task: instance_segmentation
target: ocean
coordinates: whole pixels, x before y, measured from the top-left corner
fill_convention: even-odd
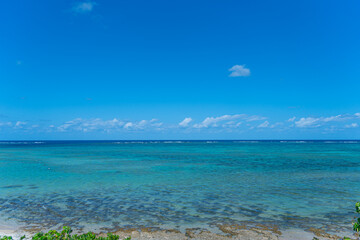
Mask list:
[[[10,225],[25,229],[30,228],[49,229],[67,225],[73,228],[97,231],[106,229],[152,227],[183,230],[188,227],[197,227],[211,230],[220,224],[260,223],[277,225],[282,229],[307,229],[311,227],[322,228],[332,232],[340,231],[351,233],[356,201],[360,201],[360,141],[23,141],[1,141],[0,146],[0,225]]]

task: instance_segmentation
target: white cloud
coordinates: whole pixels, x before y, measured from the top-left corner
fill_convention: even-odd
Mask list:
[[[294,122],[296,118],[295,116],[293,117],[288,119],[288,122]]]
[[[15,128],[23,128],[23,125],[24,127],[27,123],[28,122],[17,121],[15,124]]]
[[[208,117],[204,119],[201,123],[194,124],[192,128],[200,128],[221,127],[225,127],[223,128],[230,127],[237,127],[241,125],[241,122],[233,121],[236,120],[244,120],[249,122],[253,121],[257,121],[266,119],[266,118],[259,116],[253,115],[255,116],[249,116],[245,114],[236,114],[234,115],[225,115],[217,117]],[[228,121],[225,123],[223,122]]]
[[[96,3],[91,1],[87,1],[85,2],[79,2],[74,5],[72,9],[73,12],[80,13],[87,13],[91,12],[96,4]]]
[[[264,120],[267,118],[265,117],[254,115],[255,116],[250,116],[245,119],[247,122],[257,121]]]
[[[231,71],[231,74],[228,76],[232,77],[249,76],[250,74],[250,69],[245,67],[245,65],[235,65],[228,70]]]
[[[237,128],[243,123],[241,122],[233,121],[229,121],[221,125],[221,127],[226,128]]]
[[[76,119],[69,121],[68,121],[61,125],[57,128],[59,132],[71,131],[75,130],[76,131],[84,131],[84,132],[100,130],[104,130],[104,131],[112,129],[117,129],[121,128],[124,124],[124,122],[119,120],[115,118],[111,120],[105,120],[105,121],[99,118],[93,119],[86,119],[76,118]]]
[[[141,127],[145,126],[148,122],[147,120],[141,120],[138,124],[139,127]]]
[[[296,121],[295,122],[296,127],[319,127],[327,123],[332,122],[341,122],[350,120],[358,118],[358,114],[356,113],[352,115],[350,114],[342,114],[334,116],[326,117],[317,117],[319,118],[309,117],[301,118],[300,120]]]
[[[0,122],[0,127],[7,126],[12,126],[12,123],[10,122]]]
[[[163,124],[162,122],[158,122],[158,120],[157,119],[153,119],[149,121],[147,120],[142,120],[138,122],[128,122],[124,125],[124,129],[131,130],[143,130],[148,129],[159,130],[160,128]]]
[[[180,122],[174,124],[170,123],[165,124],[157,119],[141,120],[127,121],[114,118],[109,120],[98,118],[88,119],[78,118],[58,124],[30,121],[6,121],[0,122],[0,129],[2,132],[7,131],[40,132],[99,132],[108,133],[144,131],[142,132],[155,131],[178,130],[185,127],[187,131],[215,133],[226,132],[242,132],[254,129],[266,128],[273,131],[281,131],[290,130],[294,128],[318,128],[326,132],[344,131],[346,129],[353,128],[354,133],[360,129],[360,113],[353,114],[342,114],[331,116],[309,117],[293,117],[289,119],[285,119],[276,122],[268,118],[256,115],[239,114],[216,116],[209,116],[198,122],[194,121],[191,117],[186,117]]]
[[[357,128],[359,125],[356,123],[352,123],[344,126],[346,127],[344,128]]]
[[[295,125],[298,127],[302,127],[300,128],[307,127],[316,127],[321,126],[317,123],[320,121],[320,118],[306,117],[307,118],[302,118],[299,120],[295,122]]]
[[[192,118],[190,117],[188,117],[186,118],[178,124],[180,125],[178,126],[183,127],[187,127],[192,120]]]
[[[110,131],[133,130],[153,129],[157,130],[161,127],[163,123],[157,121],[157,119],[136,121],[135,122],[127,121],[126,122],[115,118],[111,120],[103,120],[99,118],[93,119],[84,119],[78,118],[73,120],[66,122],[58,127],[57,126],[57,130],[61,132],[74,131],[81,131],[85,132],[98,131],[112,132]]]
[[[267,128],[269,126],[269,122],[267,121],[264,122],[259,125],[258,124],[258,128]]]
[[[129,122],[125,124],[124,127],[125,129],[129,129],[133,127],[135,125],[131,122]]]
[[[327,117],[322,120],[325,122],[338,121],[342,121],[352,119],[355,117],[351,115],[347,115],[347,114],[345,115],[339,115]]]
[[[238,114],[234,115],[225,115],[218,117],[208,117],[203,120],[200,124],[194,124],[193,127],[196,128],[203,128],[214,127],[218,127],[218,123],[222,121],[228,120],[237,119],[243,116],[242,114]]]

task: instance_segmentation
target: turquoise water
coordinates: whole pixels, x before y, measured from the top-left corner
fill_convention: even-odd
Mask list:
[[[276,224],[283,228],[299,228],[306,229],[311,226],[324,227],[335,223],[334,230],[343,229],[350,231],[355,202],[360,200],[360,142],[354,141],[225,141],[209,141],[179,142],[175,141],[143,142],[0,142],[0,222],[15,222],[20,226],[37,226],[48,228],[64,225],[95,230],[103,228],[132,227],[154,227],[183,229],[188,226],[210,228],[222,223],[240,223],[246,221]]]

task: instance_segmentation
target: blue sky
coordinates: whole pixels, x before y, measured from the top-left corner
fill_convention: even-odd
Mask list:
[[[339,1],[187,1],[144,1],[134,0],[112,1],[108,0],[84,1],[9,1],[3,2],[0,11],[0,139],[349,139],[360,138],[360,14],[360,4],[359,0]]]

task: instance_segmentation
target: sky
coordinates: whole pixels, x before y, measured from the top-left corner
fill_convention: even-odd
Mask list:
[[[108,0],[78,1],[69,0],[35,1],[16,0],[2,2],[0,16],[0,140],[23,140],[160,139],[360,139],[360,1],[356,0],[252,1],[235,0],[215,1],[209,0],[155,1],[131,0],[112,1]]]

